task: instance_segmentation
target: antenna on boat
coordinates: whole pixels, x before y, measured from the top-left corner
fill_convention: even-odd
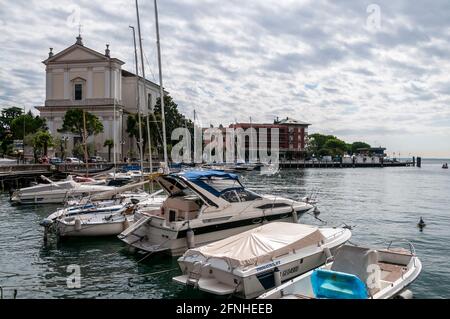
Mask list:
[[[150,112],[148,102],[148,96],[145,91],[145,80],[146,82],[145,72],[144,57],[142,43],[139,12],[138,0],[135,0],[136,9],[137,23],[139,40],[140,50],[141,66],[142,72],[142,76],[144,83],[144,98],[145,104],[147,108],[147,115],[146,119],[149,149],[149,161],[150,173],[151,175],[153,171],[152,154],[152,149],[151,136],[149,118],[149,114]],[[153,183],[151,183],[152,190],[153,192]]]
[[[134,49],[135,61],[136,83],[136,99],[138,116],[139,134],[139,143],[138,141],[139,147],[140,163],[142,175],[141,176],[141,182],[143,178],[144,167],[143,162],[143,147],[142,149],[143,143],[142,129],[141,118],[141,107],[140,100],[139,79],[138,64],[137,49],[136,42],[135,29],[132,25],[128,27],[132,29],[133,35]]]

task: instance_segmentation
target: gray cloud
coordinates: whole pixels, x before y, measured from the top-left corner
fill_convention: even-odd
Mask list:
[[[406,133],[432,131],[437,145],[444,143],[442,139],[448,131],[450,85],[447,78],[450,71],[450,22],[448,18],[449,0],[424,1],[376,1],[381,11],[381,29],[371,33],[366,26],[368,3],[355,0],[341,2],[327,0],[231,1],[223,2],[211,0],[191,1],[166,0],[159,1],[164,82],[182,111],[191,117],[194,107],[205,122],[226,124],[235,120],[271,121],[276,117],[294,117],[313,123],[312,130],[331,131],[349,139],[362,139],[366,136],[381,135],[387,137],[377,139],[396,149],[417,147],[417,141]],[[131,33],[127,25],[136,25],[134,2],[126,0],[97,1],[80,0],[75,3],[71,1],[29,1],[3,1],[0,13],[2,60],[0,64],[0,107],[23,104],[28,108],[44,103],[45,69],[41,62],[47,57],[49,46],[57,52],[74,43],[78,29],[76,25],[68,25],[67,21],[76,3],[81,9],[81,21],[85,45],[102,52],[106,42],[111,45],[112,55],[126,61],[125,68],[133,71],[134,61]],[[153,8],[152,1],[140,0],[142,31],[148,77],[156,82],[157,72]],[[439,111],[436,119],[429,115]]]

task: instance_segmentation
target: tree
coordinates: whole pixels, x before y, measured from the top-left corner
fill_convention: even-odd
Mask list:
[[[329,155],[335,156],[339,155],[340,156],[344,155],[347,151],[347,144],[343,141],[337,138],[331,138],[326,141],[323,147],[323,149],[328,150],[330,154]]]
[[[12,120],[10,127],[13,134],[13,138],[21,140],[24,138],[24,133],[26,135],[35,133],[40,130],[47,131],[46,120],[38,116],[34,117],[30,110],[27,114],[23,114]]]
[[[55,146],[53,138],[49,132],[40,130],[38,132],[26,135],[24,138],[24,143],[33,147],[33,152],[35,161],[37,162],[39,155],[43,155],[47,156],[48,151],[48,147]]]
[[[42,130],[35,133],[33,139],[33,148],[38,150],[41,154],[47,156],[48,151],[48,147],[50,147],[54,145],[53,138],[49,132],[47,131],[42,131]]]
[[[0,114],[0,148],[2,151],[3,155],[12,152],[12,146],[14,138],[14,134],[11,130],[11,124],[13,120],[22,114],[22,108],[16,107],[9,107],[2,110]]]
[[[361,148],[368,148],[372,147],[368,144],[367,143],[358,141],[359,142],[355,142],[351,144],[350,145],[350,149],[352,154],[354,154],[358,152],[357,150]]]
[[[193,129],[194,125],[192,121],[179,112],[177,104],[173,100],[170,96],[166,95],[164,97],[166,130],[167,144],[173,146],[178,142],[176,141],[171,141],[171,134],[176,128],[183,127],[188,128],[193,135]],[[163,135],[162,134],[162,127],[161,104],[161,100],[162,99],[158,98],[154,110],[155,117],[158,124],[158,132],[154,135],[159,136]],[[162,146],[162,139],[160,137],[158,145]]]
[[[111,162],[111,150],[114,145],[114,141],[112,139],[109,139],[105,140],[103,147],[104,145],[104,147],[108,147],[108,162]]]
[[[10,107],[2,110],[0,116],[0,129],[9,130],[10,128],[11,123],[14,119],[23,114],[23,109],[18,107]]]
[[[103,125],[97,116],[91,113],[84,111],[80,109],[71,109],[73,110],[68,110],[65,114],[62,127],[57,132],[70,132],[79,136],[82,137],[82,146],[87,145],[87,140],[89,136],[98,134],[103,132]],[[79,148],[73,150],[74,156],[79,157]],[[84,147],[83,147],[84,159],[86,160],[88,156],[87,152],[84,151]],[[78,156],[74,154],[78,154]]]
[[[138,114],[132,114],[127,117],[127,124],[126,131],[130,138],[135,138],[137,146],[140,151],[140,146],[139,141],[140,137],[139,132],[139,123]],[[141,120],[142,138],[143,140],[142,147],[144,154],[148,143],[147,122],[146,116],[141,116]],[[152,145],[156,145],[158,138],[157,136],[158,132],[158,128],[155,122],[150,120],[151,133]],[[144,155],[145,158],[145,154]]]
[[[68,110],[65,114],[62,127],[57,132],[70,132],[79,136],[82,137],[84,136],[84,131],[83,110],[79,109],[71,109],[73,110]],[[86,129],[87,134],[86,138],[92,135],[96,135],[103,132],[103,125],[96,115],[85,111]]]

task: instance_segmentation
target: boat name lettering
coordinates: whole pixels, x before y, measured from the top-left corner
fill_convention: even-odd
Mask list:
[[[274,267],[280,264],[282,262],[278,261],[275,261],[277,262],[273,262],[256,268],[256,272],[257,270],[258,272],[263,270],[267,270],[266,269]]]
[[[290,268],[286,270],[282,271],[281,275],[282,277],[286,277],[286,276],[290,275],[299,271],[299,266],[295,266],[295,267]]]

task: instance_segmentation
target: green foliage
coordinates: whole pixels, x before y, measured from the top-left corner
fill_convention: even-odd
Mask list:
[[[33,147],[33,152],[35,160],[36,162],[37,160],[39,155],[47,155],[48,147],[54,146],[55,142],[53,138],[49,132],[47,131],[39,130],[38,132],[32,133],[29,134],[24,137],[24,143]]]
[[[49,147],[50,147],[54,145],[53,137],[51,135],[48,131],[39,131],[34,134],[32,141],[32,145],[35,150],[43,155],[47,155],[48,146]]]
[[[357,150],[361,148],[368,148],[372,147],[368,144],[364,142],[355,142],[350,145],[350,149],[352,154],[357,153]]]
[[[112,149],[114,145],[114,141],[112,139],[109,139],[105,140],[103,147],[104,145],[104,147],[108,147],[108,162],[111,162],[111,149]]]
[[[138,149],[140,149],[139,140],[140,136],[139,135],[139,121],[138,114],[133,114],[127,117],[127,124],[126,131],[130,138],[135,138],[137,145]],[[148,142],[147,123],[147,116],[141,116],[141,124],[143,144],[142,146],[145,153]],[[152,145],[156,145],[158,138],[158,127],[154,121],[150,118],[149,120],[151,129],[151,133]]]
[[[81,137],[83,136],[84,129],[83,116],[83,110],[79,109],[71,109],[73,110],[68,110],[65,114],[62,127],[57,132],[70,132],[77,135]],[[86,126],[87,136],[95,135],[103,132],[103,125],[96,115],[85,111]]]
[[[11,153],[12,149],[12,144],[15,137],[11,129],[11,125],[12,121],[23,113],[23,109],[18,107],[10,107],[1,110],[0,117],[0,149],[3,154],[7,154]]]
[[[8,108],[2,109],[0,116],[0,129],[1,131],[5,130],[9,130],[12,122],[15,119],[19,116],[23,114],[23,109],[18,107],[10,107]]]
[[[77,158],[83,158],[83,162],[84,160],[84,148],[82,144],[83,143],[76,143],[73,148],[72,151],[72,155]]]
[[[323,147],[324,149],[328,150],[331,156],[340,156],[344,155],[347,151],[347,144],[343,141],[337,138],[331,138],[326,141]]]
[[[38,116],[33,116],[31,111],[26,114],[20,115],[13,120],[12,121],[10,127],[13,134],[13,138],[22,140],[24,137],[24,132],[26,137],[26,135],[35,133],[42,129],[43,131],[47,130],[46,123],[45,119]]]
[[[192,136],[194,126],[192,121],[179,112],[177,105],[170,96],[164,96],[165,110],[165,117],[166,129],[167,147],[169,155],[171,149],[178,141],[171,141],[171,134],[176,128],[183,127],[188,128],[191,132]],[[152,147],[156,147],[161,155],[163,149],[162,118],[161,109],[161,101],[158,97],[154,110],[154,114],[149,117]],[[135,138],[139,149],[139,127],[138,114],[128,116],[127,121],[127,126],[126,131],[129,137]],[[148,144],[147,121],[146,117],[142,115],[141,120],[144,156],[145,158],[145,151]]]
[[[341,156],[347,153],[352,154],[356,152],[358,148],[363,148],[370,147],[370,145],[366,143],[362,142],[356,142],[349,144],[333,135],[325,135],[317,133],[309,135],[309,144],[307,150],[310,156],[314,154],[314,155],[319,156]]]
[[[167,140],[167,144],[173,146],[178,142],[176,141],[171,141],[171,133],[177,128],[183,127],[188,128],[193,135],[193,129],[194,125],[192,121],[179,112],[177,104],[173,100],[169,95],[164,96],[165,111],[166,133]],[[160,136],[162,133],[161,99],[158,98],[154,109],[154,113],[157,121],[160,128],[157,136]],[[160,139],[158,145],[162,148],[162,139]]]

